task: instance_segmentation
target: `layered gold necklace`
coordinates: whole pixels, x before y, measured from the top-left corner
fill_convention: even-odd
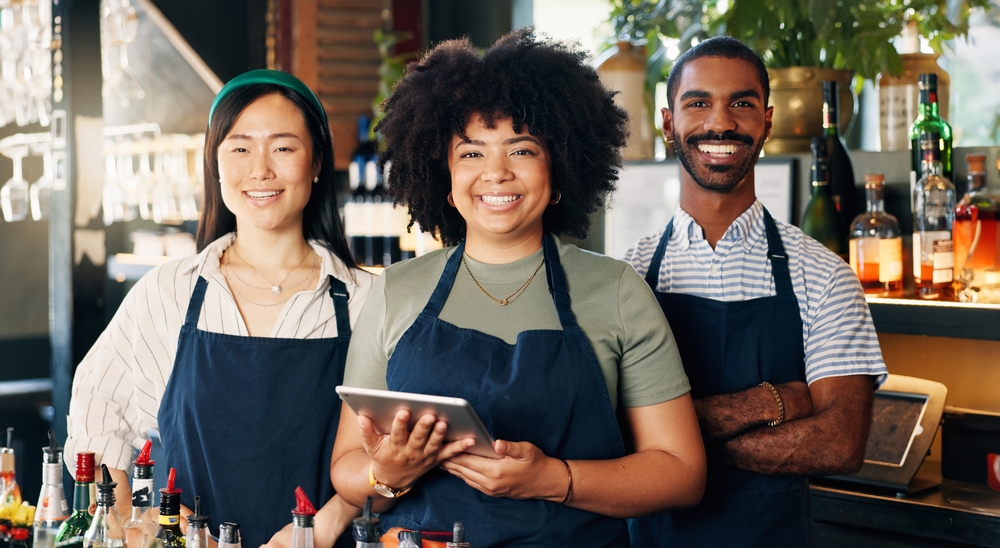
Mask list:
[[[315,255],[315,253],[308,253],[299,264],[291,270],[279,284],[274,284],[269,280],[255,267],[240,256],[231,245],[225,254],[225,261],[226,273],[231,274],[237,280],[249,288],[261,290],[267,290],[276,295],[280,295],[285,289],[293,289],[302,285],[312,279],[315,275],[319,265],[319,257],[317,256],[315,261],[307,276],[295,284],[288,286],[281,286],[284,282],[293,271],[303,264],[310,255]],[[231,265],[231,257],[228,251],[231,251],[245,263],[255,270],[266,281],[272,284],[270,288],[256,286],[242,279]],[[281,305],[287,302],[291,297],[286,298],[280,301],[273,303],[259,303],[252,300],[246,296],[237,288],[235,284],[230,283],[229,285],[238,296],[244,301],[255,306],[262,307],[271,307]]]
[[[481,291],[489,298],[501,306],[506,306],[516,300],[526,289],[544,263],[544,257],[533,272],[522,285],[509,295],[502,299],[498,299],[485,290],[473,274],[463,253],[462,261],[465,268],[472,280]]]

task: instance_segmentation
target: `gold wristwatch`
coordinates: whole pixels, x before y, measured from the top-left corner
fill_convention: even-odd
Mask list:
[[[400,489],[393,488],[378,481],[375,477],[373,469],[374,461],[371,461],[369,468],[369,478],[370,486],[379,494],[387,498],[397,498],[403,496],[412,489],[412,486]]]

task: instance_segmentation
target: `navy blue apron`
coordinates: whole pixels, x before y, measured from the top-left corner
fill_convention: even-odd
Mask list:
[[[571,310],[566,279],[552,235],[545,234],[543,244],[547,281],[563,330],[528,330],[520,333],[514,346],[492,335],[455,326],[437,318],[451,290],[464,252],[464,242],[454,250],[427,305],[398,343],[387,365],[387,385],[392,390],[466,398],[495,439],[532,442],[548,456],[571,460],[613,459],[624,455],[624,446],[607,387],[594,351]],[[418,481],[413,490],[381,517],[386,528],[396,526],[427,531],[450,531],[455,520],[466,523],[467,541],[477,548],[501,546],[546,546],[628,547],[628,536],[625,521],[543,500],[518,500],[490,497],[466,485],[463,481],[435,467]],[[497,306],[483,297],[481,307]]]
[[[802,323],[788,268],[788,259],[775,223],[765,209],[764,220],[776,295],[739,302],[725,302],[690,295],[663,293],[656,290],[662,259],[672,231],[672,220],[667,226],[652,259],[646,280],[655,293],[673,331],[695,398],[736,392],[756,386],[764,380],[776,384],[797,380],[805,382]],[[707,446],[708,470],[706,490],[702,502],[693,508],[670,511],[629,521],[633,547],[749,546],[802,547],[808,544],[808,506],[806,477],[770,476],[733,467],[721,462],[711,444]]]
[[[295,487],[301,486],[317,508],[328,501],[334,493],[328,470],[341,407],[333,389],[343,381],[345,359],[351,334],[346,285],[330,276],[330,294],[333,300],[338,337],[318,339],[296,339],[236,336],[197,330],[197,326],[208,282],[199,276],[188,307],[186,319],[180,333],[175,363],[159,408],[158,423],[167,461],[159,473],[166,473],[167,466],[177,468],[177,486],[183,490],[180,502],[193,510],[195,494],[201,497],[203,514],[210,516],[211,533],[218,537],[218,525],[226,520],[241,524],[242,546],[255,548],[269,541],[271,536],[291,521]]]

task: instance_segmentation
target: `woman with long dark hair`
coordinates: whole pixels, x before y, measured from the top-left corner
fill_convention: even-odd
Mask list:
[[[344,237],[335,197],[332,142],[326,115],[317,97],[298,79],[278,71],[257,70],[236,77],[220,91],[210,111],[205,150],[205,201],[198,229],[198,255],[171,261],[152,270],[135,285],[109,326],[76,370],[70,409],[67,454],[89,450],[111,469],[119,490],[119,512],[128,512],[130,497],[125,471],[150,429],[158,429],[167,456],[158,469],[176,468],[182,503],[190,508],[197,494],[214,532],[223,520],[241,523],[245,546],[290,544],[289,515],[295,488],[300,485],[319,509],[315,530],[316,546],[330,548],[358,511],[333,493],[328,466],[340,410],[333,388],[341,382],[350,333],[374,277],[356,267]]]

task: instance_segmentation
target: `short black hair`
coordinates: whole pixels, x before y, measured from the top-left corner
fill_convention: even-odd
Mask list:
[[[423,231],[437,233],[445,245],[455,245],[466,237],[466,223],[457,210],[446,203],[452,182],[447,162],[449,144],[454,135],[463,135],[474,115],[479,115],[490,129],[498,122],[511,117],[515,133],[526,125],[531,134],[544,139],[551,157],[551,185],[562,194],[559,203],[548,206],[543,215],[543,227],[548,231],[585,239],[589,225],[589,214],[604,206],[607,195],[615,190],[627,135],[627,112],[614,104],[613,93],[604,87],[587,59],[587,54],[575,46],[537,37],[529,27],[509,33],[484,52],[479,52],[467,39],[444,41],[412,65],[383,104],[386,114],[375,129],[383,137],[379,160],[384,169],[388,163],[387,190],[397,204],[407,204],[411,217]]]
[[[303,235],[308,240],[315,240],[328,249],[351,269],[357,265],[350,251],[339,214],[336,194],[332,136],[324,115],[295,90],[275,84],[252,84],[234,90],[221,100],[214,111],[211,123],[207,129],[204,156],[204,204],[198,226],[196,239],[199,252],[220,236],[236,230],[236,217],[223,202],[220,185],[218,163],[218,148],[244,110],[256,100],[267,95],[276,94],[288,99],[301,111],[312,140],[312,155],[320,166],[317,183],[311,185],[311,194],[303,212]]]
[[[674,99],[682,72],[687,63],[696,59],[704,57],[717,57],[743,60],[754,66],[757,70],[764,95],[763,102],[766,108],[768,103],[770,90],[768,73],[764,63],[760,56],[747,46],[735,38],[727,36],[718,36],[704,40],[685,52],[676,60],[671,68],[667,81],[667,92],[668,108],[673,108]]]

